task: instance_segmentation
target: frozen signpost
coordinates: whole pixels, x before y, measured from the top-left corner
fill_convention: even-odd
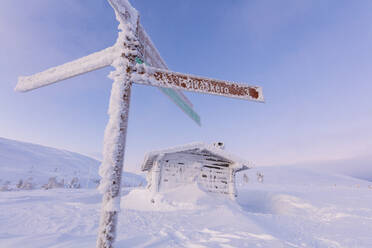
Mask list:
[[[31,76],[20,77],[16,87],[16,91],[28,91],[111,65],[116,69],[108,76],[114,80],[111,93],[109,109],[109,120],[105,131],[104,142],[103,159],[99,173],[102,178],[99,188],[103,195],[102,210],[97,243],[97,248],[112,248],[115,239],[117,219],[120,205],[120,189],[123,166],[131,89],[132,82],[158,87],[168,96],[187,114],[200,125],[200,118],[194,111],[192,105],[184,95],[178,90],[184,90],[263,102],[262,90],[260,87],[206,78],[169,71],[159,54],[139,22],[138,12],[131,6],[127,0],[108,0],[114,9],[119,23],[120,31],[115,45],[93,54]]]

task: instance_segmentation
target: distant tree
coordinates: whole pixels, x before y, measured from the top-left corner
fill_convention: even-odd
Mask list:
[[[21,178],[18,183],[17,182],[16,186],[18,189],[22,189],[23,184],[23,180]]]
[[[81,187],[79,180],[79,178],[77,177],[76,177],[72,178],[72,179],[68,186],[69,188],[73,188],[76,189]]]
[[[62,178],[61,182],[59,182],[57,181],[57,177],[50,177],[47,184],[43,185],[42,188],[43,188],[47,190],[47,189],[58,188],[63,188],[64,186],[64,181]]]
[[[10,185],[11,182],[9,181],[5,181],[3,185],[3,186],[0,187],[0,191],[10,191],[11,190]]]
[[[24,182],[23,180],[22,185],[20,185],[20,187],[21,189],[30,190],[35,188],[35,184],[33,180],[33,177],[31,177],[27,178]]]
[[[92,181],[96,186],[97,187],[98,187],[100,183],[100,179],[92,179]]]

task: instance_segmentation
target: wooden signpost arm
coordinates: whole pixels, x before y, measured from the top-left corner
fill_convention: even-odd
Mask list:
[[[117,48],[113,46],[89,55],[64,64],[57,66],[36,74],[29,76],[19,76],[17,84],[15,90],[20,92],[24,92],[32,90],[65,80],[86,73],[109,66],[110,66],[117,55]]]
[[[135,71],[132,78],[135,83],[149,85],[164,88],[169,88],[208,94],[218,95],[228,97],[260,102],[264,102],[264,98],[262,92],[262,88],[258,86],[252,86],[242,83],[231,82],[222,80],[208,78],[165,70],[141,64],[136,66]]]

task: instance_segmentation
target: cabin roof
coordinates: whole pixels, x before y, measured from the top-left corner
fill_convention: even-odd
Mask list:
[[[238,170],[240,170],[252,168],[252,163],[249,162],[235,156],[223,150],[212,145],[206,144],[202,142],[197,142],[165,149],[150,152],[146,153],[144,160],[141,167],[142,171],[146,171],[151,170],[154,163],[158,157],[163,156],[167,154],[182,153],[191,153],[195,155],[199,155],[202,156],[207,153],[215,156],[224,160],[230,164],[230,166]]]

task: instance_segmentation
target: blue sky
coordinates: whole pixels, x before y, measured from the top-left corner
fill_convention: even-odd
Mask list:
[[[134,84],[132,94],[125,168],[131,171],[137,171],[146,151],[197,141],[224,141],[229,151],[254,162],[257,166],[284,164],[322,160],[351,158],[370,155],[372,142],[372,48],[372,2],[367,0],[352,1],[328,0],[299,1],[295,0],[272,1],[251,0],[211,1],[131,0],[131,4],[141,12],[141,22],[170,68],[176,71],[263,86],[266,104],[186,92],[202,119],[202,127],[198,127],[164,95],[155,88]],[[4,0],[0,2],[0,70],[1,74],[0,91],[0,136],[61,148],[99,157],[102,149],[103,133],[107,120],[107,110],[112,81],[106,77],[112,68],[106,68],[27,93],[17,93],[13,91],[19,75],[29,75],[89,54],[113,45],[117,36],[117,23],[112,9],[105,0],[46,0],[20,1]]]

